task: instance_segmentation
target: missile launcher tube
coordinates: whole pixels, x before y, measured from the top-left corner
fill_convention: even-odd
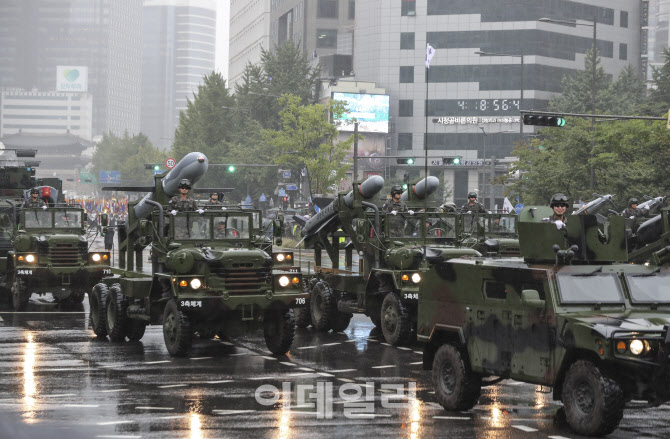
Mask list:
[[[439,178],[432,176],[423,179],[411,187],[413,191],[415,197],[422,200],[436,191],[438,187],[439,183]],[[401,197],[401,201],[409,201],[409,196],[408,191],[404,191]]]

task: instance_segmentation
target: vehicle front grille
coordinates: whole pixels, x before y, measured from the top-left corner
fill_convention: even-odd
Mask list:
[[[254,263],[238,263],[233,265],[228,269],[222,266],[210,266],[210,272],[215,275],[223,279],[224,283],[225,291],[232,295],[259,294],[264,294],[268,286],[272,286],[272,277],[270,267],[260,268],[254,268]]]
[[[86,256],[85,251],[75,244],[61,243],[55,244],[40,250],[39,259],[43,264],[46,258],[47,263],[53,266],[68,266],[77,265],[83,261]]]

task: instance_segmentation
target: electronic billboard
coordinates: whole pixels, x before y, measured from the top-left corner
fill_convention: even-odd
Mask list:
[[[353,118],[359,123],[359,132],[388,133],[389,129],[389,95],[367,94],[361,94],[334,92],[332,95],[332,99],[345,102],[347,110],[340,119],[336,119],[340,124],[339,131],[353,131],[354,127]]]

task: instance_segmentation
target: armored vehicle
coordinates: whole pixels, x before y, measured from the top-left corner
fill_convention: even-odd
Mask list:
[[[13,249],[8,252],[7,270],[12,280],[11,291],[12,302],[15,310],[21,310],[25,308],[32,293],[42,294],[48,292],[58,301],[70,303],[81,303],[88,291],[106,275],[110,275],[110,252],[89,252],[89,245],[85,236],[85,226],[86,214],[80,206],[56,204],[48,208],[22,208],[18,225],[12,239]]]
[[[423,361],[425,369],[431,369],[437,399],[446,410],[468,410],[477,403],[481,387],[508,378],[553,388],[553,398],[562,401],[567,422],[578,434],[605,435],[617,428],[627,401],[642,400],[656,406],[670,399],[670,267],[670,247],[650,248],[646,264],[629,264],[624,219],[612,215],[604,225],[593,215],[569,216],[565,230],[559,230],[554,223],[535,222],[551,214],[549,207],[525,207],[518,224],[521,258],[493,259],[474,257],[445,260],[428,255],[427,260],[435,268],[425,273],[418,308],[418,339],[425,343]],[[485,381],[488,377],[500,377],[496,380]]]
[[[207,169],[207,157],[198,153],[190,153],[170,172],[156,176],[153,191],[141,201],[130,204],[128,224],[118,232],[120,255],[118,268],[113,268],[113,275],[95,286],[91,295],[91,325],[97,336],[108,336],[112,341],[141,340],[147,324],[162,325],[165,345],[172,356],[187,356],[191,350],[192,336],[196,332],[203,338],[233,336],[262,328],[268,349],[275,355],[286,354],[293,342],[295,322],[292,308],[304,306],[306,301],[300,269],[293,266],[293,253],[267,251],[267,242],[260,238],[260,212],[253,209],[238,209],[215,206],[211,208],[165,214],[163,207],[181,179],[198,180]],[[146,271],[142,265],[142,249],[151,247],[152,267]],[[279,218],[274,227],[280,230],[282,226]]]
[[[387,342],[395,345],[409,343],[416,326],[416,307],[424,274],[430,268],[425,264],[423,254],[425,245],[430,245],[429,251],[447,258],[468,255],[480,255],[477,251],[466,248],[455,248],[455,244],[460,238],[461,216],[453,213],[423,212],[408,212],[380,214],[377,206],[364,200],[374,197],[383,186],[383,178],[375,176],[360,184],[354,184],[354,189],[347,194],[340,194],[337,199],[305,224],[305,247],[315,249],[315,274],[309,281],[310,296],[309,319],[304,311],[299,313],[298,326],[306,326],[311,323],[318,331],[340,331],[346,328],[354,313],[365,313],[382,331]],[[420,198],[427,196],[437,187],[437,178],[429,176],[428,185],[424,179],[410,191]],[[342,237],[350,238],[349,244],[344,247],[345,265],[340,267],[340,241]],[[326,251],[331,264],[322,261],[322,250]],[[354,250],[358,255],[358,271],[354,267]]]

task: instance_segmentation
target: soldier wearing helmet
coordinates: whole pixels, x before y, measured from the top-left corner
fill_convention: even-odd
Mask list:
[[[222,205],[222,203],[219,199],[219,193],[215,192],[211,192],[213,193],[210,193],[210,198],[207,203],[207,204],[212,205]]]
[[[567,196],[561,193],[556,193],[558,194],[554,194],[550,200],[550,206],[554,212],[550,217],[544,218],[543,217],[542,222],[553,222],[559,230],[564,229],[567,218],[566,212],[569,206],[569,202]]]
[[[637,198],[632,197],[628,201],[628,207],[623,211],[621,215],[627,218],[634,218],[638,217],[643,216],[643,212],[637,207],[639,203]]]
[[[401,197],[403,192],[402,186],[398,185],[394,185],[391,189],[390,193],[391,195],[391,200],[384,204],[382,208],[382,212],[389,213],[405,212],[409,210],[408,209],[405,203],[401,201]]]
[[[187,179],[183,179],[179,181],[178,190],[179,194],[171,198],[169,202],[169,206],[171,211],[175,213],[179,211],[195,211],[197,208],[196,204],[194,200],[188,196],[188,194],[191,188],[191,182]]]
[[[462,206],[461,211],[463,213],[471,212],[476,213],[487,213],[484,207],[481,203],[477,202],[477,192],[470,192],[468,195],[468,201]]]
[[[27,199],[24,204],[24,207],[41,207],[46,206],[46,203],[40,198],[39,197],[39,190],[36,188],[32,188],[30,191],[30,198]]]

